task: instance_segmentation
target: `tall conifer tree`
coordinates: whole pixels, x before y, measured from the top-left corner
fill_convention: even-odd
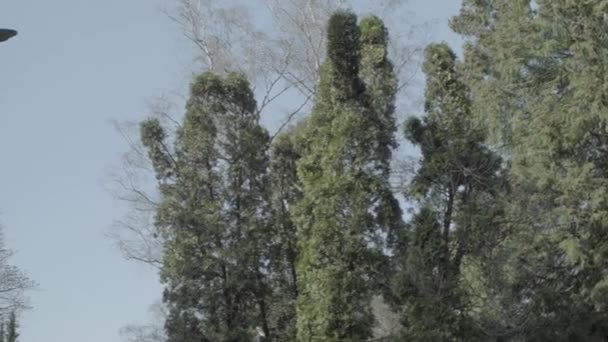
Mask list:
[[[166,287],[164,299],[170,311],[166,326],[169,341],[245,341],[251,339],[256,329],[261,330],[268,338],[272,338],[268,302],[272,295],[268,281],[269,245],[272,238],[270,230],[266,147],[268,143],[268,134],[260,125],[252,92],[247,81],[241,75],[231,74],[224,78],[206,72],[193,82],[183,124],[178,131],[174,150],[169,148],[162,128],[157,120],[151,119],[141,124],[141,135],[157,174],[162,200],[156,216],[156,224],[160,233],[166,237],[162,275]]]
[[[393,139],[394,121],[393,115],[394,81],[390,64],[386,59],[386,29],[378,18],[368,18],[360,29],[356,16],[347,12],[333,14],[328,25],[327,59],[323,67],[312,114],[299,132],[299,142],[302,152],[297,165],[299,183],[302,189],[302,197],[295,208],[295,220],[298,231],[299,256],[298,265],[297,341],[362,341],[371,336],[371,328],[374,322],[369,305],[378,271],[384,265],[382,233],[399,224],[400,214],[388,185],[388,170]],[[367,91],[365,81],[369,82],[369,89],[373,89],[373,95]],[[379,96],[372,102],[372,95]]]
[[[484,202],[492,199],[492,193],[497,186],[497,177],[501,161],[484,146],[483,136],[472,120],[469,93],[457,70],[456,56],[446,44],[432,44],[426,48],[423,67],[426,77],[425,108],[426,115],[421,119],[415,117],[408,120],[405,127],[406,137],[422,151],[421,163],[409,190],[410,197],[419,203],[420,209],[409,224],[408,230],[401,234],[396,247],[396,259],[397,269],[395,286],[397,297],[401,299],[407,338],[417,341],[447,341],[474,340],[476,335],[468,316],[469,302],[460,286],[461,268],[464,258],[479,252],[480,244],[487,241],[489,227],[484,227],[479,221],[488,218],[474,212],[488,209],[488,216],[492,212]]]
[[[510,177],[511,187],[509,216],[504,220],[510,224],[511,238],[503,246],[506,269],[510,270],[507,283],[512,299],[513,314],[509,320],[511,337],[532,340],[589,340],[606,334],[608,279],[605,270],[608,263],[606,238],[608,210],[608,183],[606,150],[607,136],[606,68],[608,64],[607,5],[606,1],[528,0],[509,1],[505,0],[479,1],[466,0],[451,27],[468,38],[465,68],[472,90],[478,120],[494,130],[493,143],[500,145],[512,164]]]
[[[298,148],[294,138],[299,127],[292,127],[274,139],[270,152],[271,205],[272,207],[273,241],[271,248],[271,256],[270,265],[273,275],[272,279],[273,289],[276,293],[275,300],[272,304],[273,323],[276,327],[278,341],[293,341],[296,337],[296,314],[295,305],[298,294],[296,261],[297,257],[297,237],[295,224],[292,218],[293,207],[301,197],[297,177],[296,163],[300,157]]]

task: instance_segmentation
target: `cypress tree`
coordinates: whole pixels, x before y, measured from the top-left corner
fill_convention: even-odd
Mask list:
[[[303,192],[295,208],[294,219],[297,227],[299,256],[297,263],[298,287],[297,316],[297,341],[362,341],[370,337],[373,320],[369,306],[378,273],[386,263],[383,252],[384,243],[381,233],[399,224],[400,216],[388,184],[388,175],[392,137],[394,89],[379,89],[380,82],[388,75],[388,87],[394,77],[386,58],[386,33],[383,24],[376,18],[370,18],[362,31],[354,14],[340,11],[332,16],[328,24],[327,62],[323,65],[313,111],[298,133],[298,146],[302,150],[297,165],[298,182]],[[370,88],[383,98],[373,102],[364,81],[370,81]],[[363,66],[362,55],[367,56]]]
[[[369,141],[374,142],[376,170],[384,176],[388,175],[390,168],[390,163],[392,155],[392,151],[396,146],[395,135],[396,129],[395,114],[395,101],[397,89],[397,81],[392,62],[388,58],[388,32],[382,20],[375,16],[369,16],[362,19],[360,25],[361,34],[360,45],[361,56],[360,69],[360,76],[365,85],[368,104],[373,113],[369,118],[375,125],[369,130],[377,135]]]
[[[252,339],[256,329],[261,329],[267,337],[272,338],[269,323],[268,297],[272,296],[267,277],[270,239],[270,229],[266,146],[269,140],[266,131],[260,126],[252,91],[243,76],[234,73],[222,78],[211,73],[204,73],[193,82],[183,124],[177,133],[174,150],[169,150],[164,131],[157,120],[149,119],[141,124],[141,135],[157,174],[162,201],[156,215],[156,226],[166,239],[161,277],[166,286],[164,300],[170,310],[166,324],[168,341],[244,341]]]

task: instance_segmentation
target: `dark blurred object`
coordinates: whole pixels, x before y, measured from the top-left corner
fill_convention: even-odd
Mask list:
[[[18,32],[16,30],[8,29],[0,29],[0,42],[3,42],[17,35]]]

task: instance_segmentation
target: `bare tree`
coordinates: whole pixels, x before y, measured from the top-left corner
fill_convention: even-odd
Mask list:
[[[4,246],[4,239],[0,232],[0,317],[13,312],[29,308],[29,304],[26,292],[35,288],[37,284],[27,276],[27,274],[17,267],[10,264],[9,259],[15,253]]]
[[[120,333],[125,342],[165,342],[166,340],[165,333],[163,328],[164,320],[166,319],[167,313],[164,306],[159,301],[150,307],[151,320],[145,324],[131,324],[121,329]]]
[[[413,16],[407,11],[407,0],[252,0],[248,1],[188,0],[167,0],[164,11],[179,27],[183,35],[196,48],[196,61],[195,70],[212,70],[219,73],[237,70],[246,74],[256,90],[259,101],[259,112],[278,120],[276,110],[265,110],[273,103],[278,102],[286,109],[282,122],[290,121],[308,107],[306,105],[314,94],[314,89],[325,53],[325,25],[331,14],[340,9],[352,9],[360,13],[373,13],[382,17],[391,32],[391,58],[395,65],[403,89],[412,79],[417,69],[417,59],[427,35],[418,26],[410,24],[404,19]],[[281,124],[278,129],[285,127]]]
[[[126,259],[140,262],[157,267],[160,266],[162,258],[162,240],[158,237],[153,224],[154,214],[157,207],[157,193],[153,186],[153,174],[148,160],[139,141],[135,138],[137,122],[114,122],[115,129],[120,132],[129,145],[128,151],[122,157],[117,167],[113,167],[105,184],[107,190],[120,202],[125,206],[125,212],[122,218],[116,220],[107,234],[123,254]]]
[[[125,211],[123,215],[115,221],[107,232],[107,236],[112,240],[126,259],[135,261],[155,267],[160,267],[162,260],[163,238],[159,235],[154,226],[154,217],[158,203],[158,193],[156,186],[154,171],[139,137],[139,121],[117,121],[111,122],[116,130],[127,144],[127,150],[121,157],[117,165],[111,166],[103,185],[110,194],[123,205]],[[156,117],[166,126],[179,126],[178,122],[171,117],[171,112],[175,105],[167,96],[156,98],[148,104],[150,115]]]

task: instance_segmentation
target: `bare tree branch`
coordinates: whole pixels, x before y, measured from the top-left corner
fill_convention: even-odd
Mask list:
[[[35,288],[37,284],[27,276],[27,274],[17,267],[9,264],[9,259],[13,256],[14,252],[4,247],[4,240],[0,231],[0,315],[8,314],[9,312],[22,310],[30,308],[26,292]]]
[[[159,301],[150,307],[151,320],[145,324],[131,324],[121,329],[120,333],[125,342],[165,342],[166,340],[163,324],[167,316],[166,308]]]

